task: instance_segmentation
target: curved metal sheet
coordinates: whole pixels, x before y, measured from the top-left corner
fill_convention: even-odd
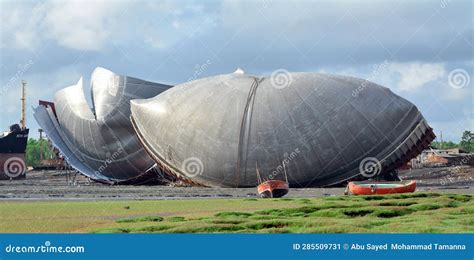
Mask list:
[[[259,77],[238,73],[232,73],[198,80],[179,85],[151,99],[131,100],[132,122],[143,144],[161,168],[182,177],[204,185],[231,187],[257,186],[256,167],[264,178],[283,179],[285,170],[291,186],[323,186],[335,184],[360,175],[359,166],[364,158],[374,157],[391,167],[413,146],[404,146],[408,139],[424,119],[415,106],[406,100],[392,93],[389,89],[364,80],[350,77],[312,73],[290,73],[286,87],[268,77]],[[419,139],[423,137],[429,127],[425,127]]]
[[[131,77],[119,75],[103,68],[98,68],[93,72],[91,82],[93,109],[89,107],[84,94],[81,78],[77,84],[63,89],[56,93],[55,102],[57,119],[50,107],[39,106],[35,110],[35,118],[56,147],[65,155],[70,165],[85,175],[97,180],[109,182],[118,182],[127,181],[138,177],[154,166],[154,162],[146,153],[136,137],[130,122],[130,107],[129,103],[131,99],[153,97],[170,88],[171,86],[149,82]]]

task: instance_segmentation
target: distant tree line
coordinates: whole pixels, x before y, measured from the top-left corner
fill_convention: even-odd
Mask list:
[[[455,143],[451,141],[435,142],[435,141],[431,143],[431,147],[435,148],[436,149],[449,149],[458,148],[469,153],[470,153],[474,152],[474,133],[466,130],[463,133],[460,143]]]
[[[54,157],[55,155],[50,144],[47,139],[43,139],[37,140],[33,138],[29,138],[28,140],[26,152],[26,162],[27,166],[36,166],[40,164],[41,160],[50,159]]]

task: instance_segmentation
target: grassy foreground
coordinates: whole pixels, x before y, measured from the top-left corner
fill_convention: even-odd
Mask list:
[[[449,233],[474,232],[474,195],[421,193],[381,196],[342,196],[322,198],[244,199],[179,200],[157,201],[108,201],[84,202],[0,202],[0,232],[79,232],[112,233],[158,232],[163,233],[339,233],[362,233],[366,232],[377,233]]]

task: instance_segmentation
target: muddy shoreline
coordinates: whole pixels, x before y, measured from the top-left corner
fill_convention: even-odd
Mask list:
[[[46,200],[69,201],[120,200],[156,200],[189,199],[236,198],[252,198],[257,197],[255,188],[215,188],[193,187],[177,187],[161,185],[151,186],[111,186],[89,181],[81,175],[76,175],[75,179],[67,178],[66,172],[60,171],[29,171],[26,179],[18,180],[8,180],[0,181],[0,201],[41,201]],[[406,180],[417,180],[418,186],[417,191],[424,191],[448,193],[455,193],[474,194],[474,167],[465,166],[459,167],[426,168],[404,171],[400,171],[400,176]],[[319,197],[344,195],[344,187],[336,188],[292,188],[286,197]]]

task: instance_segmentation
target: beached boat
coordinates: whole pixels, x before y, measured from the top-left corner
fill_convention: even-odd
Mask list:
[[[284,173],[285,177],[285,181],[281,180],[272,180],[274,179],[266,180],[262,180],[262,179],[259,172],[258,167],[256,167],[257,179],[259,184],[257,187],[257,191],[260,197],[265,198],[277,198],[282,197],[288,193],[289,191],[289,185],[285,167],[284,163],[283,165]]]
[[[285,181],[279,180],[270,180],[262,183],[257,187],[258,193],[262,198],[277,198],[282,197],[288,193],[289,189],[289,185]]]
[[[25,121],[25,104],[26,82],[22,81],[21,113],[20,125],[16,124],[11,125],[8,132],[0,133],[0,180],[18,179],[25,178],[27,169],[25,156],[27,145],[29,130],[26,126]]]
[[[384,183],[376,182],[349,182],[347,188],[346,192],[349,194],[358,195],[364,195],[383,194],[406,193],[414,192],[416,188],[416,181],[403,181],[401,182],[382,182]]]

